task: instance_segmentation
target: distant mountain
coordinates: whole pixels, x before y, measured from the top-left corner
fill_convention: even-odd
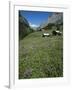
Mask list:
[[[38,27],[37,25],[29,23],[29,25],[32,29],[36,31]]]
[[[37,27],[31,27],[35,32],[37,29]]]
[[[40,26],[39,27],[39,28],[43,28],[48,25],[48,22],[42,22]]]

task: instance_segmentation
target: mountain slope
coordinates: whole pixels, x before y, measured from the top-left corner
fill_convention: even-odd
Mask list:
[[[63,29],[63,13],[52,13],[54,14],[48,17],[48,22],[46,22],[40,25],[40,28],[43,28],[47,30],[47,29],[51,29],[54,28],[59,29],[57,30]]]
[[[19,11],[19,39],[22,39],[30,33],[33,32],[33,29],[31,29],[28,22],[25,17],[22,17],[22,16]]]
[[[54,23],[59,24],[63,22],[63,14],[61,13],[54,13],[53,15],[48,18],[48,25],[50,23]]]

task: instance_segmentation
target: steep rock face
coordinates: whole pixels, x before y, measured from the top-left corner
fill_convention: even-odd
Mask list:
[[[62,32],[63,28],[63,13],[53,13],[52,15],[48,17],[48,21],[45,27],[42,27],[46,30],[52,29],[55,30],[61,30]]]
[[[22,39],[26,36],[33,31],[30,27],[28,21],[24,18],[26,17],[23,17],[20,13],[19,11],[19,39]]]
[[[50,23],[61,24],[63,21],[63,13],[54,13],[53,15],[48,18],[48,25]]]
[[[63,28],[63,13],[55,13],[57,12],[54,13],[50,16],[48,17],[48,21],[45,22],[41,24],[39,28],[50,29],[53,27],[53,30],[55,28],[60,29],[58,28]]]
[[[28,22],[25,18],[21,16],[20,11],[19,13],[19,39],[21,39],[27,35],[27,30],[29,26]]]
[[[29,26],[29,24],[27,20],[23,17],[22,18],[21,14],[19,14],[19,22],[25,24],[27,26]]]

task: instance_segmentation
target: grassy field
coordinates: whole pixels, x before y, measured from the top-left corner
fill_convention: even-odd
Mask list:
[[[62,77],[63,75],[63,39],[62,35],[60,36],[54,36],[46,37],[42,37],[42,32],[40,31],[36,32],[34,32],[30,34],[23,39],[19,41],[19,79],[34,78],[45,78],[49,77],[47,78],[52,77]],[[51,31],[48,32],[51,33]]]

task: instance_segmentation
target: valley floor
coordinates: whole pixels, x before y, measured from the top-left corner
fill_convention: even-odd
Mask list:
[[[49,77],[47,78],[52,77],[62,77],[63,75],[63,38],[62,34],[61,36],[54,36],[46,37],[42,37],[42,32],[40,31],[36,32],[30,34],[24,38],[25,39],[20,40],[19,45],[19,79],[34,78],[45,78]],[[50,33],[52,32],[50,31],[49,31]]]

